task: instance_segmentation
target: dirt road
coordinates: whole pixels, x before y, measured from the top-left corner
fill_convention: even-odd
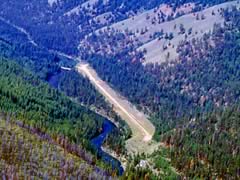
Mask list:
[[[131,139],[130,139],[126,142],[126,146],[129,152],[145,152],[151,143],[152,145],[152,137],[155,131],[155,127],[152,124],[143,113],[140,112],[131,104],[124,98],[122,97],[117,93],[105,82],[100,79],[97,74],[88,64],[84,63],[79,63],[77,66],[77,70],[82,74],[88,78],[91,82],[106,99],[108,101],[113,105],[114,109],[127,123],[131,129],[133,134]]]

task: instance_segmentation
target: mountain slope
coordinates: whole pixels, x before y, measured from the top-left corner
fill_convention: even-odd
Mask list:
[[[0,169],[1,173],[8,175],[13,173],[18,177],[25,175],[25,177],[33,175],[39,178],[44,176],[55,177],[65,176],[70,173],[75,177],[88,176],[96,177],[99,171],[99,176],[107,176],[114,175],[116,172],[106,165],[96,156],[91,144],[90,140],[101,132],[103,122],[105,118],[73,102],[67,97],[58,91],[51,88],[45,83],[28,71],[22,68],[10,59],[0,58],[0,103],[1,111],[9,115],[2,117],[8,121],[1,120],[1,129],[3,136],[0,140],[2,147],[0,153],[1,164]],[[49,151],[45,155],[49,154],[49,159],[47,163],[42,154],[44,143]],[[35,170],[31,166],[26,175],[24,172],[29,163],[39,166]],[[82,174],[78,172],[80,167],[81,162],[84,162]],[[19,156],[24,155],[27,160],[22,162]],[[65,169],[64,174],[60,174],[64,165]],[[100,166],[100,169],[94,166]],[[11,141],[7,142],[10,137]],[[21,147],[17,146],[22,143]],[[12,165],[10,169],[8,165]]]
[[[185,116],[194,116],[198,113],[204,113],[210,111],[219,106],[227,106],[239,100],[239,90],[238,86],[239,82],[239,38],[238,33],[239,29],[238,18],[239,10],[236,8],[221,11],[225,19],[225,27],[214,26],[213,32],[205,34],[202,39],[187,40],[181,43],[177,48],[180,56],[178,60],[174,62],[165,63],[158,65],[150,64],[146,66],[142,66],[141,59],[142,55],[132,51],[132,46],[125,47],[119,46],[115,49],[121,49],[116,54],[112,53],[101,53],[101,50],[96,53],[91,53],[85,56],[101,78],[105,81],[110,83],[117,90],[139,108],[152,115],[152,120],[156,128],[156,137],[160,137],[161,134],[178,124],[178,120]],[[106,44],[118,41],[113,41],[113,39],[121,39],[126,40],[127,35],[123,36],[111,36],[115,33],[106,35],[103,33],[99,42]],[[91,40],[96,40],[96,36]]]
[[[0,15],[2,17],[26,30],[36,43],[43,47],[63,52],[67,54],[74,55],[78,55],[78,49],[77,49],[79,42],[85,38],[85,36],[104,26],[123,20],[149,9],[155,8],[161,4],[167,4],[175,9],[186,3],[191,2],[196,3],[196,11],[206,6],[225,2],[228,0],[213,0],[215,1],[203,0],[180,1],[172,0],[171,1],[165,0],[154,0],[148,1],[144,0],[138,1],[128,1],[124,0],[116,1],[98,1],[95,3],[93,8],[88,6],[83,8],[70,16],[64,14],[84,3],[88,4],[88,2],[83,0],[79,1],[71,0],[70,1],[62,0],[58,1],[50,6],[48,0],[35,0],[31,1],[27,0],[22,0],[21,2],[14,0],[4,1],[2,0],[0,7],[1,8]],[[97,17],[106,13],[110,13],[111,15],[106,17],[106,23],[99,22]]]
[[[102,169],[94,166],[80,157],[70,152],[65,148],[59,144],[57,144],[46,134],[42,134],[38,131],[41,136],[33,133],[37,131],[36,129],[31,131],[29,129],[18,126],[22,123],[16,122],[15,118],[8,115],[1,114],[0,125],[0,135],[1,133],[0,144],[1,147],[0,152],[0,173],[3,178],[18,178],[23,179],[28,177],[35,178],[42,178],[40,179],[49,178],[63,178],[72,177],[85,178],[90,177],[94,179],[103,178],[108,176],[108,173]]]
[[[84,138],[89,139],[93,137],[101,126],[103,121],[103,118],[77,104],[72,102],[65,96],[56,90],[52,89],[45,83],[41,82],[41,80],[34,76],[29,72],[24,70],[20,67],[8,59],[1,58],[0,61],[1,73],[0,77],[1,79],[0,84],[1,94],[1,109],[5,111],[20,113],[17,115],[21,117],[26,117],[29,121],[28,123],[41,128],[47,128],[49,132],[54,133],[58,132],[58,133],[68,137],[72,140],[79,143],[84,142]]]
[[[213,6],[202,10],[202,11],[190,13],[194,10],[194,4],[187,4],[182,6],[181,10],[187,14],[179,17],[175,17],[171,19],[163,21],[159,14],[163,13],[164,11],[169,12],[167,11],[174,12],[171,7],[162,5],[156,8],[149,10],[127,19],[113,24],[109,27],[105,27],[97,31],[98,34],[101,31],[117,31],[128,35],[127,37],[136,43],[138,42],[140,44],[135,47],[139,51],[144,51],[144,63],[162,63],[169,60],[174,60],[178,58],[177,48],[181,41],[202,38],[205,33],[210,33],[213,29],[215,24],[224,24],[224,19],[221,13],[222,9],[230,8],[233,6],[240,6],[237,1],[232,1]]]
[[[164,140],[170,148],[169,159],[170,157],[173,165],[188,178],[209,178],[238,179],[240,175],[239,172],[239,165],[240,157],[239,153],[240,149],[239,133],[240,129],[240,113],[239,106],[234,107],[212,113],[204,117],[199,117],[190,121],[183,126],[181,126],[171,133],[165,135]]]
[[[28,36],[13,25],[6,23],[3,21],[0,30],[0,55],[4,57],[12,59],[25,68],[29,70],[38,76],[44,81],[46,81],[53,87],[60,90],[69,96],[75,99],[80,103],[87,107],[91,108],[117,120],[116,114],[113,113],[110,106],[106,103],[104,99],[94,88],[89,81],[82,76],[73,69],[70,69],[77,63],[70,59],[58,54],[58,53],[50,51],[44,48],[38,46],[34,46],[28,38]],[[69,67],[70,71],[63,68],[64,67]]]
[[[74,69],[78,56],[88,62],[102,80],[146,114],[148,114],[155,128],[154,139],[159,142],[163,140],[171,147],[166,147],[172,157],[166,158],[166,153],[162,154],[162,149],[149,156],[139,155],[135,158],[126,158],[130,163],[123,178],[128,177],[138,179],[163,178],[168,175],[177,178],[177,176],[192,178],[233,178],[238,176],[237,162],[239,158],[234,154],[238,151],[239,141],[234,142],[238,128],[238,115],[224,117],[223,125],[231,128],[225,129],[210,121],[219,122],[223,121],[209,115],[233,106],[240,101],[240,60],[239,56],[240,36],[240,18],[238,0],[222,4],[226,0],[216,0],[212,1],[204,0],[150,0],[130,1],[124,0],[114,1],[60,0],[56,1],[40,0],[24,0],[20,1],[10,0],[0,2],[0,52],[5,58],[1,58],[0,93],[0,108],[4,111],[16,113],[16,117],[33,130],[40,130],[58,140],[64,138],[69,142],[77,144],[86,152],[92,151],[88,141],[102,132],[102,126],[103,118],[78,104],[102,112],[115,119],[120,130],[115,129],[105,144],[110,148],[114,147],[121,157],[124,153],[125,139],[131,136],[125,132],[120,119],[113,111],[114,107],[109,106],[104,99],[90,83]],[[101,163],[94,156],[90,155],[90,164]],[[230,127],[227,123],[228,117],[235,127]],[[43,81],[47,82],[57,89],[52,89]],[[8,59],[14,59],[19,65],[13,63]],[[210,125],[209,131],[202,133]],[[66,97],[59,90],[72,98]],[[176,137],[176,144],[171,140]],[[215,21],[222,25],[214,25]],[[213,144],[212,137],[217,140]],[[237,8],[230,5],[237,4]],[[144,145],[142,149],[150,147]],[[156,64],[150,62],[162,62]],[[176,61],[167,61],[172,59]]]

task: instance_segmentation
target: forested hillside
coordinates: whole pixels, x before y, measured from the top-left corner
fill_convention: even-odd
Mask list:
[[[177,123],[174,129],[165,133],[161,137],[167,148],[164,154],[162,148],[151,156],[156,167],[160,164],[166,164],[163,159],[165,153],[166,153],[171,165],[175,167],[180,176],[191,179],[212,179],[238,179],[240,175],[239,172],[239,146],[240,148],[239,135],[240,120],[239,111],[239,83],[240,79],[239,72],[240,67],[239,64],[239,10],[233,8],[232,12],[228,10],[223,13],[226,20],[225,27],[216,26],[212,34],[208,34],[201,40],[194,40],[190,42],[184,42],[179,46],[180,58],[178,62],[169,64],[157,65],[155,71],[151,71],[155,66],[150,66],[148,70],[154,73],[155,77],[163,77],[159,83],[164,82],[162,85],[168,84],[172,88],[179,84],[177,94],[183,94],[193,99],[199,96],[199,101],[195,101],[196,107],[192,108],[180,104],[177,109],[187,107],[189,108],[184,112],[180,122]],[[138,172],[143,177],[150,174],[148,172]],[[196,114],[189,115],[191,110],[195,110]],[[181,102],[176,99],[172,102]],[[191,102],[187,101],[186,105]]]
[[[1,23],[0,30],[0,55],[4,57],[9,61],[10,60],[16,62],[27,70],[36,75],[35,78],[40,77],[39,81],[43,81],[49,83],[53,87],[71,98],[71,100],[112,119],[119,128],[115,128],[114,134],[109,135],[108,142],[110,148],[119,152],[125,152],[124,143],[124,139],[130,135],[130,131],[126,125],[118,115],[113,111],[111,106],[105,101],[104,97],[99,94],[88,80],[75,71],[74,67],[76,62],[56,52],[48,50],[44,47],[37,45],[29,39],[29,36],[17,27],[1,19],[0,18]],[[90,126],[83,126],[91,132],[93,136],[89,137],[89,139],[101,132],[101,119],[97,131],[97,132]],[[73,130],[72,132],[72,136],[79,136]],[[62,68],[63,66],[71,69],[70,71]],[[24,92],[25,92],[25,88],[18,90]],[[83,131],[81,132],[87,135],[87,132]],[[61,115],[57,111],[55,114]],[[44,100],[41,105],[46,103]],[[45,110],[49,110],[47,106]],[[91,125],[91,121],[85,120],[89,122]],[[61,127],[57,125],[56,126],[61,129]],[[71,127],[70,125],[69,130],[70,132]],[[56,119],[54,116],[52,119]]]
[[[176,179],[180,178],[193,179],[240,179],[240,143],[239,139],[240,117],[240,17],[239,0],[213,9],[208,8],[231,0],[78,0],[60,0],[56,1],[40,0],[0,0],[0,152],[0,176],[7,179],[15,177],[32,176],[37,178],[58,177],[82,177],[86,179],[115,178],[122,166],[112,157],[117,157],[123,161],[125,169],[122,179]],[[76,66],[81,61],[88,64],[98,73],[100,87],[102,80],[109,84],[118,97],[123,97],[147,115],[157,130],[151,142],[146,142],[146,146],[153,154],[131,154],[125,150],[125,142],[131,135],[129,128],[115,111],[116,107],[108,102],[88,80],[77,71]],[[159,47],[147,46],[160,53],[164,60],[157,63],[146,63],[147,50],[144,45],[154,41],[163,42]],[[100,139],[100,146],[96,148],[91,140],[101,135],[104,130],[105,116],[113,121],[111,133]],[[205,26],[206,18],[217,20],[220,24],[211,23],[212,26],[198,31],[198,25]],[[99,152],[103,152],[102,146],[112,155],[101,156]],[[181,23],[175,24],[183,16],[187,16]],[[171,56],[169,49],[175,49],[174,56]],[[193,22],[185,22],[190,15]],[[170,23],[171,30],[163,26]],[[135,123],[133,112],[129,113]],[[208,17],[203,13],[208,9]],[[117,166],[109,167],[115,163]]]
[[[235,107],[211,113],[205,116],[194,118],[190,120],[190,122],[183,126],[179,127],[174,131],[165,136],[164,140],[170,148],[169,156],[173,165],[185,176],[191,178],[207,178],[238,179],[240,176],[239,170],[240,154],[239,138],[240,124],[240,111],[239,106],[235,106]]]
[[[75,99],[80,103],[88,107],[91,107],[103,112],[107,115],[117,120],[118,118],[109,105],[105,101],[103,97],[97,92],[90,82],[74,70],[75,62],[65,57],[61,56],[42,47],[35,46],[28,40],[26,35],[15,28],[6,23],[2,22],[0,29],[0,55],[4,57],[12,59],[22,66],[31,71],[38,76],[44,81],[47,81],[53,87],[63,92],[67,95]],[[72,71],[63,70],[60,66],[72,68]]]
[[[38,78],[34,76],[29,72],[24,70],[9,59],[0,58],[1,71],[0,75],[1,109],[2,111],[16,113],[17,118],[29,120],[25,123],[41,129],[46,129],[48,133],[53,134],[58,133],[67,137],[72,141],[80,144],[84,144],[86,140],[95,136],[102,124],[103,118],[77,104],[72,102],[65,96],[56,90],[52,89],[45,83],[44,83]]]
[[[68,148],[61,142],[65,139],[61,139],[57,142],[48,135],[39,131],[38,129],[31,128],[29,129],[21,123],[16,121],[15,117],[11,116],[8,114],[1,113],[0,122],[0,136],[1,134],[0,143],[1,148],[0,151],[0,171],[1,177],[9,179],[14,178],[19,179],[17,178],[23,179],[27,177],[46,179],[55,177],[56,178],[65,178],[69,177],[76,178],[76,177],[96,179],[109,177],[110,173],[101,168],[91,165],[91,155],[84,152],[83,149],[78,148],[79,155],[73,153],[72,149]],[[80,152],[82,156],[79,156]],[[77,150],[75,145],[75,150]]]
[[[223,13],[226,19],[225,27],[215,26],[213,32],[204,36],[203,39],[194,39],[190,42],[186,41],[179,45],[178,49],[180,56],[177,61],[158,65],[150,64],[145,67],[138,61],[132,61],[132,56],[123,56],[127,59],[120,59],[119,57],[111,58],[98,55],[89,56],[89,61],[103,79],[110,83],[131,101],[147,112],[155,114],[152,119],[157,128],[156,139],[162,133],[166,132],[170,128],[175,126],[177,121],[186,116],[194,116],[198,113],[210,112],[217,107],[229,105],[239,101],[239,83],[240,79],[239,68],[239,16],[239,11],[235,9],[231,11],[227,10]]]
[[[18,177],[23,176],[24,168],[30,163],[36,164],[39,168],[33,172],[31,168],[27,170],[28,177],[33,176],[39,177],[48,176],[52,177],[56,176],[59,177],[60,167],[54,170],[53,167],[64,166],[69,169],[65,171],[72,172],[74,177],[83,176],[87,176],[91,174],[88,170],[87,174],[77,174],[79,170],[77,165],[72,166],[71,163],[80,163],[83,159],[87,164],[85,168],[97,173],[101,171],[92,167],[95,165],[101,165],[103,169],[107,170],[105,175],[110,175],[114,172],[110,168],[103,164],[100,159],[93,155],[94,151],[90,142],[91,139],[101,133],[102,125],[105,118],[73,102],[67,97],[58,91],[51,88],[40,79],[18,65],[10,59],[0,58],[0,110],[5,113],[0,117],[6,120],[1,120],[1,127],[8,127],[2,130],[3,137],[0,141],[3,148],[0,152],[0,172],[7,176],[11,174],[7,164],[13,164],[12,174]],[[54,165],[50,164],[43,165],[45,161],[42,157],[44,153],[41,147],[45,143],[49,154],[56,148],[55,158],[51,160]],[[28,152],[30,153],[24,155],[27,161],[21,162],[20,155]],[[63,160],[62,163],[59,164],[56,158]],[[115,138],[119,137],[119,133],[115,133]],[[69,162],[63,159],[69,157]],[[63,156],[63,152],[70,154]],[[21,140],[21,136],[27,137]],[[21,141],[21,147],[17,146]],[[39,154],[33,158],[33,154]],[[45,173],[44,168],[48,168]],[[68,166],[64,163],[70,163]],[[11,141],[7,141],[10,137]],[[63,174],[60,176],[67,176]],[[11,133],[9,133],[11,128]]]

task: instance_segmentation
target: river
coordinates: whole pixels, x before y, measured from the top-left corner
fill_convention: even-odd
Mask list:
[[[105,120],[103,124],[103,130],[101,134],[100,134],[96,137],[91,140],[91,144],[92,143],[94,147],[97,151],[98,156],[106,163],[110,165],[111,165],[114,170],[118,170],[119,175],[122,175],[124,171],[124,170],[121,164],[118,160],[102,150],[102,146],[104,142],[108,135],[112,132],[114,128],[116,128],[115,126],[110,120],[106,119]]]
[[[99,157],[107,164],[111,166],[112,166],[113,169],[118,171],[118,174],[121,175],[123,174],[124,170],[121,164],[118,160],[102,150],[102,146],[107,137],[116,127],[110,120],[106,119],[105,120],[103,124],[103,131],[96,137],[91,140],[91,142],[93,146],[97,152],[98,157]],[[63,70],[61,70],[61,71],[53,75],[48,78],[48,83],[53,87],[57,89],[58,89],[59,79],[60,75],[61,77],[61,72],[65,71]]]

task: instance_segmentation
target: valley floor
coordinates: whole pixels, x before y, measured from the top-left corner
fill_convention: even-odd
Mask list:
[[[126,147],[129,153],[151,153],[160,145],[152,140],[155,130],[155,128],[151,122],[147,119],[146,115],[139,111],[131,104],[124,98],[117,93],[105,82],[100,79],[95,71],[88,64],[80,62],[77,66],[77,71],[87,77],[100,93],[105,97],[107,101],[112,104],[114,109],[126,122],[132,130],[132,137],[126,143]]]

